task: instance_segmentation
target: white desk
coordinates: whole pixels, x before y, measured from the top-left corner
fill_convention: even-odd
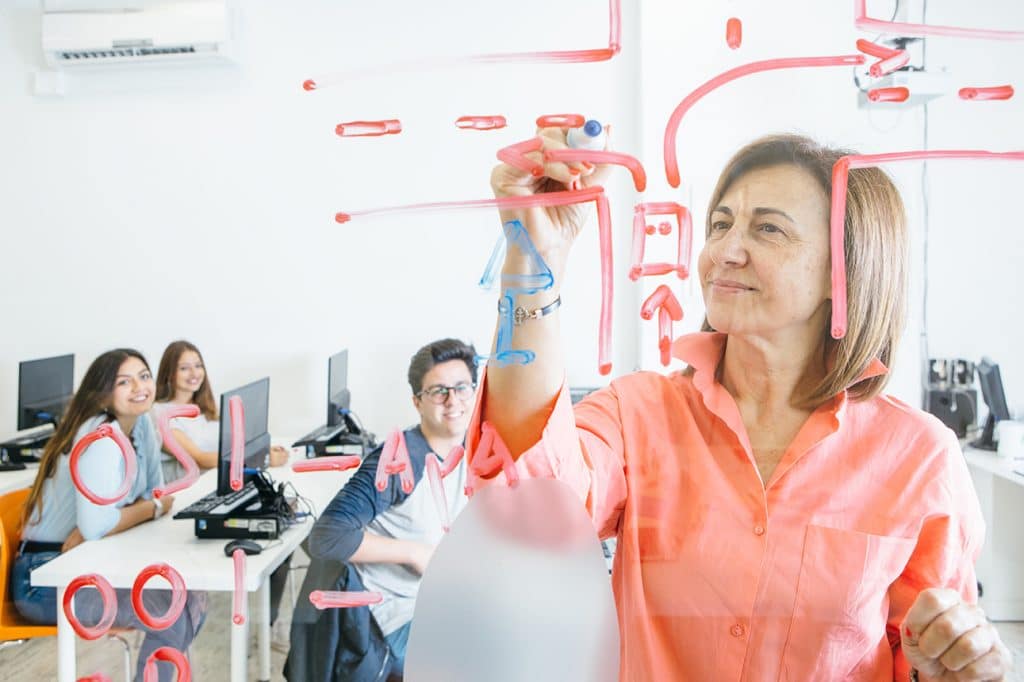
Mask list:
[[[0,495],[16,490],[31,487],[34,482],[39,463],[28,463],[25,470],[7,471],[0,471]]]
[[[1015,469],[1024,470],[1024,461],[1001,457],[992,452],[977,450],[965,445],[964,451],[986,523],[986,541],[976,566],[978,578],[983,586],[983,595],[979,602],[990,619],[997,621],[1024,621],[1024,533],[1021,529],[1021,521],[1024,517],[1024,475],[1015,473]]]
[[[131,588],[137,575],[145,566],[157,562],[166,562],[178,570],[189,590],[234,591],[233,561],[223,553],[227,540],[198,539],[194,536],[194,520],[173,520],[169,514],[155,521],[141,524],[122,533],[83,543],[32,572],[32,584],[57,587],[57,605],[62,603],[65,587],[76,576],[91,572],[99,572],[116,588]],[[260,680],[270,680],[269,576],[311,531],[313,520],[308,518],[286,531],[278,540],[258,541],[266,547],[260,554],[246,557],[245,591],[258,593],[258,639]],[[353,472],[316,472],[295,474],[288,466],[269,469],[275,481],[291,480],[302,495],[310,500],[318,516]],[[76,679],[75,660],[76,636],[62,610],[58,607],[58,681],[72,682]],[[253,614],[249,614],[244,625],[231,625],[231,682],[244,682],[246,678],[248,626]],[[194,485],[176,494],[174,509],[181,509],[216,488],[216,469],[203,474]],[[155,577],[147,584],[157,588],[166,588],[166,582]]]

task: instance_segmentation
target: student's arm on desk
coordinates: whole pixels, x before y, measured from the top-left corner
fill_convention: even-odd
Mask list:
[[[280,445],[273,445],[270,450],[269,455],[269,466],[276,467],[284,465],[288,463],[290,457],[288,449]]]
[[[77,530],[83,540],[91,540],[120,532],[154,518],[155,504],[160,504],[164,512],[169,511],[173,504],[174,496],[165,496],[157,501],[141,498],[121,507],[114,505],[96,505],[75,489]],[[105,497],[113,495],[122,484],[123,462],[121,453],[117,445],[107,438],[92,443],[81,455],[78,468],[80,478],[93,492]],[[147,464],[140,463],[140,469],[147,466],[147,473],[140,470],[139,475],[152,475]],[[74,540],[75,532],[71,532],[68,541]]]
[[[364,460],[360,467],[329,504],[312,530],[308,545],[312,558],[357,563],[392,563],[408,565],[421,574],[434,549],[423,543],[380,536],[366,531],[366,527],[375,517],[408,497],[394,480],[382,493],[375,488],[375,475],[381,452],[380,447]]]

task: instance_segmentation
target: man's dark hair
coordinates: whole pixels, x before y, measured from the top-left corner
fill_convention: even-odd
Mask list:
[[[411,359],[408,372],[408,381],[413,393],[417,395],[422,389],[423,377],[436,365],[453,360],[462,360],[466,365],[475,384],[477,380],[477,365],[475,348],[457,339],[447,338],[432,342],[418,350]]]

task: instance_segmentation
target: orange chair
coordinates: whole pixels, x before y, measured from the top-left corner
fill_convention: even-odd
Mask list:
[[[56,635],[57,630],[56,626],[32,624],[25,620],[16,609],[8,593],[8,584],[12,564],[16,555],[19,541],[22,510],[31,490],[26,488],[8,493],[0,497],[0,599],[0,642],[17,641],[24,641],[31,638]]]
[[[0,495],[0,600],[0,648],[20,644],[31,638],[57,635],[57,626],[32,624],[24,619],[16,609],[8,593],[8,585],[11,569],[17,550],[20,539],[20,527],[22,511],[31,489],[27,488]],[[131,678],[130,646],[121,635],[131,630],[112,627],[107,637],[116,640],[122,645],[127,681]]]

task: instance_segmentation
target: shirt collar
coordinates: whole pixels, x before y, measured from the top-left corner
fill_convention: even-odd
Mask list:
[[[706,408],[722,420],[734,434],[752,462],[754,460],[749,438],[734,398],[716,379],[717,368],[723,356],[727,339],[727,334],[714,332],[701,332],[680,337],[673,343],[672,352],[673,356],[689,364],[694,371],[692,380]],[[772,480],[779,478],[806,452],[838,430],[847,408],[848,392],[843,391],[831,399],[826,401],[815,410],[796,436],[774,472]],[[876,358],[865,368],[851,385],[868,378],[886,373],[888,369]],[[770,485],[770,481],[765,481],[765,486]]]
[[[719,332],[699,332],[681,336],[672,343],[672,355],[692,367],[696,373],[705,373],[713,378],[716,370],[722,358],[727,338],[727,334]],[[888,367],[875,357],[850,385],[850,387],[864,380],[889,373]]]

